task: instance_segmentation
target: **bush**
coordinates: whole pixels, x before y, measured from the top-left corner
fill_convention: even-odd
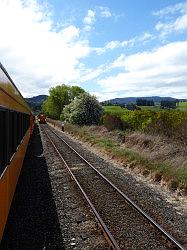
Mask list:
[[[129,125],[130,128],[134,130],[145,130],[150,123],[152,123],[152,121],[156,119],[156,113],[152,111],[148,110],[136,110],[134,111],[130,111],[125,114],[121,117],[122,121],[123,122]]]
[[[130,110],[134,110],[132,111],[136,110],[137,107],[136,104],[132,103],[128,103],[126,106],[127,109]]]
[[[87,125],[98,124],[100,120],[103,111],[102,107],[94,96],[89,95],[91,94],[85,93],[78,98],[73,101],[68,105],[65,107],[63,113],[65,120],[73,124],[83,125]]]
[[[60,116],[60,120],[63,121],[65,120],[64,114],[61,114]]]
[[[120,117],[119,117],[115,115],[109,114],[105,114],[103,117],[103,123],[104,125],[107,129],[109,131],[117,129],[122,130],[123,128],[123,124]]]
[[[156,118],[147,128],[148,131],[155,133],[162,134],[168,137],[170,137],[181,140],[187,144],[187,112],[167,110],[163,111],[161,111],[156,113]]]
[[[112,130],[116,129],[125,130],[127,129],[136,130],[157,134],[163,135],[171,138],[179,140],[186,144],[187,144],[187,112],[176,110],[165,110],[156,112],[149,110],[137,110],[133,111],[126,111],[122,114],[119,113],[115,114],[106,112],[102,119],[103,123],[108,130]]]

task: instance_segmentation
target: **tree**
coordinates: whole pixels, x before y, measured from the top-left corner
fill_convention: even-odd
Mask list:
[[[44,113],[49,117],[54,119],[58,119],[58,113],[56,109],[56,107],[52,100],[51,96],[49,96],[45,102],[44,100],[44,103],[42,105],[42,112]]]
[[[66,105],[67,105],[73,100],[81,94],[85,92],[81,87],[75,86],[70,86],[63,84],[61,86],[57,86],[50,89],[49,92],[49,96],[42,106],[42,111],[48,116],[55,119],[59,119],[62,112],[65,106]]]
[[[150,100],[138,98],[136,101],[136,105],[139,106],[154,106],[154,101],[152,100]]]
[[[73,100],[70,104],[65,107],[63,113],[65,120],[71,123],[81,125],[85,125],[98,124],[100,120],[103,110],[101,105],[100,104],[97,100],[96,97],[91,95],[87,93],[84,93],[77,98]]]
[[[128,103],[126,106],[126,107],[128,110],[132,110],[133,111],[137,109],[137,106],[133,103]]]
[[[176,107],[176,101],[172,101],[165,100],[161,101],[161,105],[160,103],[162,109],[175,109]]]

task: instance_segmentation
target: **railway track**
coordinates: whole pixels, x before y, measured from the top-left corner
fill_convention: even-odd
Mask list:
[[[169,234],[150,217],[135,204],[121,191],[107,179],[104,175],[100,173],[98,165],[97,169],[88,162],[77,152],[62,138],[47,125],[42,126],[42,130],[50,141],[61,159],[64,165],[68,170],[72,177],[74,179],[85,198],[88,202],[101,226],[110,245],[111,249],[185,249],[180,243]]]

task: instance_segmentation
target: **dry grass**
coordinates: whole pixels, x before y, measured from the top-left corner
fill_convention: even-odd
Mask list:
[[[145,156],[154,161],[157,161],[165,163],[178,168],[187,168],[187,148],[181,144],[170,140],[163,137],[140,133],[141,132],[133,132],[125,137],[125,139],[124,146],[129,148],[134,151],[140,153]]]
[[[104,126],[91,126],[86,129],[95,135],[99,136],[112,139],[117,141],[117,142],[121,143],[121,146],[129,149],[135,152],[135,153],[139,153],[145,157],[155,162],[162,162],[178,168],[187,168],[187,148],[179,142],[173,141],[165,137],[146,134],[139,132],[130,132],[126,133],[119,131],[112,131],[108,132]]]
[[[187,194],[187,149],[179,143],[177,143],[163,137],[150,135],[137,132],[130,132],[114,131],[108,132],[104,126],[85,126],[81,127],[73,125],[66,124],[65,131],[67,131],[83,141],[88,143],[103,152],[107,154],[113,159],[119,162],[124,166],[128,168],[132,168],[136,173],[136,170],[146,176],[150,175],[151,179],[173,190],[178,190],[178,194]]]

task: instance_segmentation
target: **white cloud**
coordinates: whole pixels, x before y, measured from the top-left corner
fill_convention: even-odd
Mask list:
[[[172,15],[176,13],[176,12],[185,13],[187,12],[187,2],[182,2],[184,3],[180,3],[173,5],[168,6],[158,11],[154,12],[153,11],[153,15],[158,16],[162,18],[169,15],[170,14]]]
[[[141,42],[142,40],[142,42],[146,41],[151,40],[153,39],[153,35],[148,32],[144,32],[139,38],[136,39]]]
[[[112,49],[110,50],[114,49],[120,45],[120,42],[118,41],[110,41],[112,42],[108,42],[106,45],[106,49]]]
[[[100,48],[90,48],[88,41],[81,38],[84,31],[89,31],[93,26],[96,21],[96,17],[109,18],[111,13],[109,9],[105,7],[93,10],[88,10],[87,14],[83,21],[84,26],[82,31],[77,26],[70,24],[68,25],[56,26],[53,21],[53,14],[48,6],[39,5],[37,0],[0,0],[0,28],[1,32],[0,47],[0,57],[2,62],[9,73],[22,93],[27,96],[31,96],[47,92],[50,87],[62,83],[69,84],[73,82],[80,83],[87,82],[95,79],[93,82],[102,86],[102,92],[96,94],[103,100],[108,98],[133,95],[137,91],[137,95],[146,93],[146,95],[153,94],[174,95],[178,93],[179,97],[186,97],[187,69],[187,42],[177,42],[166,45],[150,52],[146,51],[141,53],[133,54],[128,56],[123,53],[115,61],[104,64],[92,69],[81,63],[81,60],[90,55],[93,51],[100,54],[120,48],[132,47],[137,44],[144,44],[156,38],[152,34],[145,32],[138,36],[123,41],[115,40],[110,41]],[[175,13],[177,10],[181,15],[174,20],[169,19],[165,22],[161,21],[157,25],[157,29],[161,32],[165,30],[179,30],[183,31],[186,27],[186,17],[187,13],[184,6],[179,5],[174,10],[168,9],[161,13],[157,13],[157,16],[164,16],[170,12]],[[93,64],[98,63],[97,59]]]
[[[173,32],[182,32],[187,29],[187,14],[185,14],[183,15],[175,20],[175,21],[167,23],[158,22],[155,27],[157,29],[155,30],[161,31],[161,36],[164,36],[169,34]]]
[[[111,67],[111,65],[106,63],[107,64],[102,64],[95,68],[96,69],[90,69],[92,68],[86,69],[84,66],[82,69],[82,74],[80,79],[79,80],[80,82],[84,82],[92,80],[97,78],[103,74],[104,74],[109,71],[110,71]]]
[[[142,42],[140,43],[144,43],[143,44],[148,42],[149,41],[153,40],[155,37],[151,34],[147,32],[145,32],[139,36],[137,36],[131,39],[122,41],[117,40],[111,41],[106,43],[104,47],[99,48],[95,48],[96,53],[100,55],[110,50],[116,49],[117,48],[132,47],[136,44]]]
[[[100,6],[99,8],[101,17],[108,18],[112,16],[112,14],[108,7],[106,7]]]
[[[79,36],[79,29],[72,25],[70,25],[59,32],[61,35],[62,40],[66,43],[72,42],[73,40]]]
[[[180,3],[175,5],[169,6],[159,11],[153,13],[153,15],[157,16],[162,19],[166,19],[166,21],[160,21],[156,24],[155,28],[156,30],[161,32],[161,36],[163,37],[173,32],[184,32],[187,28],[187,2],[183,2],[185,3]],[[167,20],[169,19],[170,21]],[[177,14],[177,18],[176,16]]]
[[[87,15],[83,20],[84,24],[88,25],[92,25],[95,21],[95,12],[93,10],[89,9]]]
[[[125,68],[126,62],[125,58],[126,60],[126,58],[124,54],[122,54],[111,64],[111,68],[122,68],[120,67]]]
[[[123,54],[115,60],[111,66],[111,68],[121,68],[124,70],[117,75],[108,77],[98,80],[98,84],[102,86],[103,90],[107,92],[116,92],[116,88],[120,93],[124,92],[124,96],[134,95],[137,91],[137,96],[142,95],[166,95],[186,98],[187,94],[187,42],[174,42],[161,47],[154,51],[150,52],[146,52],[134,54],[135,55],[126,56]]]
[[[96,20],[95,15],[95,11],[94,11],[90,9],[89,9],[86,16],[84,17],[83,22],[85,26],[84,27],[83,31],[85,32],[89,32],[92,28],[92,27]]]
[[[33,0],[26,1],[20,0],[8,1],[10,0],[0,0],[0,28],[1,32],[0,47],[0,57],[2,62],[20,90],[23,93],[30,95],[41,94],[41,91],[46,90],[53,84],[62,83],[68,83],[80,77],[79,60],[89,55],[91,51],[87,41],[79,39],[79,29],[72,25],[62,29],[57,32],[52,19],[52,14],[48,8],[38,4],[37,1]]]

